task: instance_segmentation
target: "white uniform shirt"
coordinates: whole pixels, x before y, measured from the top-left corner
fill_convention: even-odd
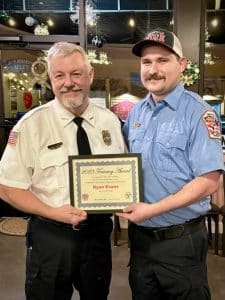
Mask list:
[[[42,201],[54,207],[60,206],[64,204],[70,204],[69,183],[68,156],[78,154],[76,139],[77,126],[73,121],[75,116],[67,110],[55,99],[44,105],[30,111],[16,124],[11,133],[9,141],[1,159],[0,166],[0,183],[7,186],[25,189],[29,189]],[[112,112],[105,108],[96,105],[90,102],[82,117],[84,120],[82,124],[87,133],[91,148],[92,154],[115,154],[124,153],[126,150],[121,131],[121,125],[119,120]]]

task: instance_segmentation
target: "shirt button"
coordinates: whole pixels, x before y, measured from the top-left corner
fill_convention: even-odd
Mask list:
[[[170,147],[170,143],[166,143],[166,148],[169,148]]]
[[[153,120],[156,120],[156,117],[153,117]]]

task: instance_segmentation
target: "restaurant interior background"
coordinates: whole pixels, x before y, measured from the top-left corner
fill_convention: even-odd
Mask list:
[[[53,98],[45,60],[46,52],[54,42],[65,41],[79,44],[86,49],[90,60],[95,70],[95,76],[90,95],[93,100],[100,105],[108,107],[124,121],[131,107],[146,94],[146,90],[142,87],[139,76],[139,59],[132,55],[131,50],[133,44],[142,39],[150,30],[159,27],[175,31],[180,38],[184,47],[184,53],[189,60],[188,67],[181,78],[187,88],[196,91],[217,110],[221,117],[225,137],[225,112],[224,106],[225,96],[225,0],[154,0],[44,0],[0,0],[0,144],[0,157],[5,147],[10,130],[22,115],[34,107],[45,103]],[[0,216],[9,215],[24,215],[1,201]],[[225,147],[225,138],[221,141]]]
[[[0,129],[1,137],[0,154],[4,148],[8,133],[14,123],[26,112],[36,106],[44,103],[53,97],[47,73],[45,58],[46,52],[53,42],[66,41],[77,43],[86,48],[90,59],[95,69],[95,78],[91,92],[91,98],[97,103],[108,107],[116,113],[121,119],[125,121],[129,109],[147,93],[140,83],[139,74],[139,59],[130,53],[132,45],[144,37],[147,32],[156,27],[162,27],[174,31],[174,14],[175,0],[144,0],[140,1],[132,0],[41,0],[0,0],[0,7]],[[210,102],[222,117],[224,121],[225,77],[225,0],[209,0],[203,1],[205,9],[204,20],[203,61],[203,69],[199,64],[199,58],[192,57],[189,61],[188,68],[182,78],[186,87],[194,90],[199,81],[203,81],[203,88],[197,91],[203,96],[205,100]],[[186,35],[187,40],[192,44],[192,36]]]
[[[45,58],[46,52],[54,42],[65,41],[79,44],[87,50],[89,58],[95,69],[95,76],[90,95],[93,100],[100,105],[106,106],[116,113],[124,121],[128,112],[135,103],[146,94],[146,90],[142,87],[139,76],[139,59],[132,55],[131,50],[132,46],[146,35],[151,30],[158,27],[169,29],[177,33],[184,47],[184,53],[189,60],[188,66],[181,79],[187,88],[196,91],[207,101],[211,104],[221,117],[223,128],[223,135],[222,144],[225,150],[225,6],[225,0],[128,0],[6,0],[0,0],[0,158],[6,144],[9,132],[21,116],[34,107],[45,103],[53,98],[50,82],[48,78]],[[27,216],[0,200],[0,218],[6,216]],[[223,183],[221,180],[221,188],[216,200],[220,208],[224,203]]]

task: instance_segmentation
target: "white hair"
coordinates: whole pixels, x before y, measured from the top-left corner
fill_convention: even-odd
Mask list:
[[[88,69],[89,70],[92,68],[90,62],[86,53],[84,49],[80,46],[72,43],[64,42],[57,42],[59,43],[55,43],[48,51],[47,60],[48,70],[50,71],[51,64],[51,60],[53,57],[57,57],[62,56],[60,57],[65,57],[77,52],[81,54]]]

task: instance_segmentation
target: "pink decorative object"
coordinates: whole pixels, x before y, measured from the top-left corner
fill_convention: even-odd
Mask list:
[[[112,106],[111,109],[115,114],[117,114],[120,119],[124,121],[127,117],[129,112],[131,109],[135,104],[127,100],[125,100],[123,101],[118,103]]]

